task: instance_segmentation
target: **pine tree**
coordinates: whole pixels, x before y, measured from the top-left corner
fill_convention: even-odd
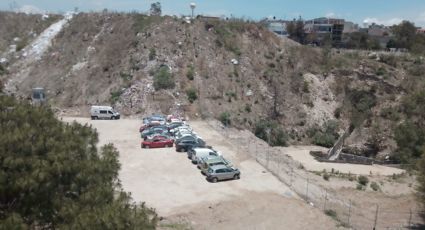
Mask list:
[[[56,119],[51,109],[43,107],[32,107],[28,104],[6,96],[0,96],[0,229],[56,229],[155,229],[157,218],[155,212],[143,204],[139,205],[132,203],[130,196],[122,190],[118,178],[119,164],[117,151],[113,145],[107,145],[97,151],[98,135],[90,126],[84,126],[76,123],[66,124]]]

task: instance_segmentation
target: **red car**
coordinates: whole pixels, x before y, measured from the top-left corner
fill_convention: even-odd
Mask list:
[[[142,141],[141,146],[143,148],[155,148],[168,147],[172,147],[174,142],[174,140],[169,138],[170,137],[162,136],[155,136],[153,139]]]

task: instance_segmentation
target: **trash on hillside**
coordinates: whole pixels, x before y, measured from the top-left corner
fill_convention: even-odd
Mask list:
[[[246,92],[246,96],[252,96],[253,95],[253,91],[250,89]]]
[[[238,65],[239,64],[238,60],[234,59],[231,59],[231,63],[235,65]]]

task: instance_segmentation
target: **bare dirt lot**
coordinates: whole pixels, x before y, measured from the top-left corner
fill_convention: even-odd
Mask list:
[[[176,152],[174,148],[150,149],[141,149],[138,129],[141,124],[141,120],[131,119],[124,119],[113,121],[92,121],[87,118],[62,118],[68,122],[74,120],[82,124],[87,123],[92,125],[99,133],[99,145],[113,143],[120,152],[120,161],[122,165],[120,173],[120,179],[125,190],[131,193],[135,201],[144,202],[148,205],[155,208],[160,215],[172,222],[186,222],[190,228],[199,229],[336,229],[337,223],[317,209],[311,207],[248,155],[238,151],[238,147],[229,142],[217,132],[211,129],[206,122],[198,121],[189,122],[195,131],[205,139],[209,145],[220,151],[241,170],[241,179],[234,181],[226,181],[214,184],[206,181],[204,176],[200,172],[187,158],[186,154]]]

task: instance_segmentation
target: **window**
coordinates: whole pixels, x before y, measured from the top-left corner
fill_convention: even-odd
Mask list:
[[[100,114],[107,114],[107,111],[105,110],[100,110]]]
[[[216,170],[216,173],[221,173],[225,172],[224,169],[220,169]]]
[[[108,111],[108,114],[114,114],[110,111]]]

